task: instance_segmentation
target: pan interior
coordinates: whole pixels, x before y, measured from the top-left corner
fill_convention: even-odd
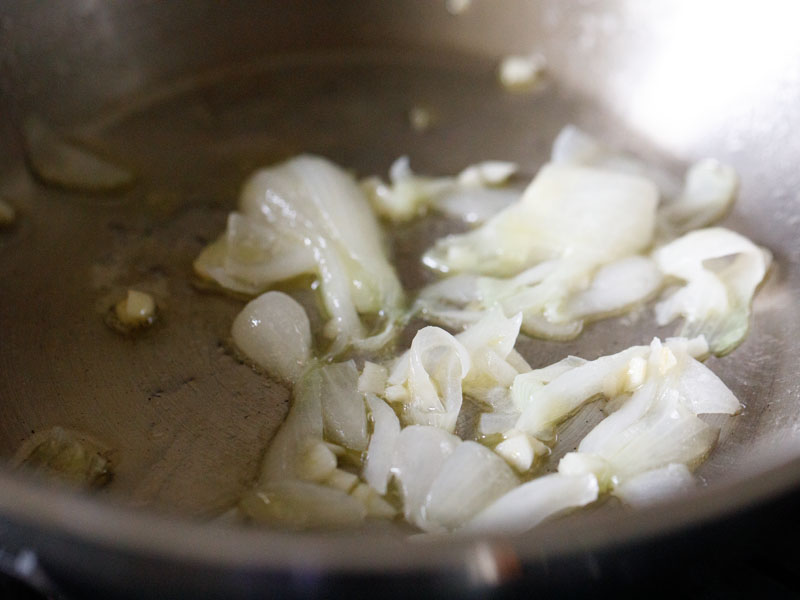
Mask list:
[[[798,246],[791,231],[798,209],[767,176],[782,174],[758,169],[744,154],[712,136],[678,156],[644,128],[621,117],[604,102],[553,76],[533,94],[511,94],[496,83],[496,61],[469,52],[343,51],[287,54],[170,82],[65,128],[65,133],[135,171],[138,183],[119,196],[94,196],[50,189],[34,181],[21,160],[5,171],[1,191],[19,210],[19,224],[0,235],[0,399],[0,455],[10,458],[28,436],[56,425],[79,430],[106,442],[113,450],[114,480],[101,494],[108,502],[193,517],[213,517],[227,511],[253,482],[265,448],[286,413],[290,391],[238,361],[230,350],[229,327],[243,300],[198,288],[190,266],[200,249],[223,229],[227,212],[234,207],[242,180],[255,169],[306,151],[323,155],[361,175],[385,174],[393,159],[407,153],[416,172],[447,175],[481,159],[518,161],[524,176],[532,176],[547,158],[554,135],[571,122],[678,175],[696,153],[716,151],[743,171],[742,199],[725,223],[775,251],[776,265],[756,301],[751,336],[733,355],[708,362],[747,407],[742,416],[724,421],[721,444],[699,472],[709,486],[747,478],[765,466],[777,464],[797,453],[800,421],[795,405],[800,389],[792,361],[800,319],[796,303]],[[591,359],[674,331],[657,328],[646,310],[636,319],[613,319],[591,325],[577,341],[564,343],[523,340],[520,349],[534,368],[573,354]],[[404,284],[413,290],[429,279],[417,257],[430,241],[454,226],[434,218],[391,231],[390,245]],[[136,337],[122,337],[104,323],[106,312],[131,287],[152,293],[164,317],[154,329]],[[575,417],[561,437],[566,450],[600,417],[591,409]],[[417,106],[429,111],[436,121],[428,131],[418,132],[409,124],[409,112]]]

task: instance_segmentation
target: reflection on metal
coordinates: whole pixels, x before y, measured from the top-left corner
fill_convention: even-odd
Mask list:
[[[493,542],[480,542],[475,545],[471,557],[467,559],[467,568],[472,582],[477,586],[487,586],[492,587],[506,583],[520,577],[522,572],[521,562],[513,547],[509,543]]]

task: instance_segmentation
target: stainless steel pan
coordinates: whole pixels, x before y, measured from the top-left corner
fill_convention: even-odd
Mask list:
[[[653,542],[757,507],[800,486],[800,378],[797,373],[800,197],[800,39],[793,30],[800,8],[789,2],[476,1],[458,16],[448,12],[444,1],[106,3],[83,0],[71,3],[10,1],[0,10],[0,194],[19,210],[17,226],[0,232],[0,453],[9,458],[30,434],[57,425],[84,431],[113,447],[114,482],[100,494],[75,494],[5,469],[0,474],[0,539],[9,552],[32,549],[50,573],[114,588],[129,574],[137,586],[155,586],[157,577],[200,594],[256,594],[264,582],[302,591],[346,575],[422,578],[432,584],[494,585],[532,565],[555,570],[562,562]],[[255,476],[260,457],[287,410],[288,391],[236,361],[228,351],[228,327],[242,302],[195,287],[190,264],[204,243],[220,231],[244,177],[255,168],[305,150],[320,153],[363,174],[382,173],[404,152],[422,172],[449,173],[485,158],[515,159],[529,176],[545,161],[552,138],[569,121],[678,174],[689,160],[711,155],[734,164],[742,177],[741,198],[725,222],[775,252],[776,265],[756,301],[751,336],[733,355],[709,362],[747,407],[743,415],[724,424],[721,444],[700,472],[707,484],[696,495],[653,510],[633,513],[611,506],[561,519],[514,540],[473,540],[410,547],[389,530],[296,534],[243,529],[207,521],[230,507]],[[58,130],[137,172],[137,185],[118,195],[80,194],[41,186],[26,168],[19,124],[35,113]],[[616,320],[594,324],[575,343],[524,342],[523,351],[534,365],[571,353],[593,357],[663,333],[645,318],[633,327]],[[131,286],[154,294],[164,317],[154,330],[130,340],[106,327],[104,313]],[[496,83],[495,67],[502,54],[541,52],[548,60],[548,82],[534,94],[509,94]],[[415,263],[424,241],[443,232],[441,220],[395,231],[394,250],[407,286],[419,286],[427,276]],[[419,104],[437,116],[434,128],[421,134],[408,125],[408,111]]]

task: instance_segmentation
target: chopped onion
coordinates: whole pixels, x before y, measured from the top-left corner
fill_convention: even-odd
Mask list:
[[[439,473],[433,481],[427,494],[424,512],[427,523],[434,523],[449,530],[459,527],[492,502],[519,484],[518,480],[504,460],[487,448],[475,442],[467,441],[459,444],[442,465]]]
[[[679,317],[685,318],[681,335],[688,337],[704,334],[713,353],[723,355],[734,349],[745,337],[749,327],[750,305],[757,288],[767,273],[772,255],[765,249],[757,246],[745,237],[724,228],[710,228],[691,232],[655,251],[652,256],[664,274],[684,281],[685,285],[656,306],[656,317],[659,324],[664,325]]]
[[[457,339],[445,331],[436,327],[425,327],[416,334],[409,350],[398,360],[387,382],[397,390],[394,400],[403,402],[403,419],[406,424],[434,425],[450,432],[454,431],[457,417],[462,405],[462,381],[470,370],[471,363],[468,351]]]
[[[433,206],[436,211],[453,218],[458,218],[469,224],[481,224],[516,202],[520,199],[520,191],[511,189],[475,188],[457,189],[451,193],[443,194],[436,198]]]
[[[368,516],[383,519],[392,519],[398,514],[398,510],[366,484],[360,483],[349,493],[355,498],[359,500],[365,506]]]
[[[363,393],[380,394],[384,391],[388,377],[388,372],[386,367],[369,361],[365,361],[363,369],[358,381],[358,390]]]
[[[552,161],[558,163],[599,167],[611,171],[643,175],[658,185],[662,198],[658,213],[658,227],[663,237],[670,238],[688,231],[710,225],[722,217],[734,201],[738,187],[738,176],[733,168],[712,159],[705,159],[691,165],[687,171],[682,189],[674,179],[661,170],[649,166],[637,159],[612,150],[587,133],[572,125],[567,125],[559,134],[553,144]]]
[[[569,369],[546,384],[541,386],[540,376],[536,371],[518,376],[511,389],[511,395],[515,405],[523,407],[515,429],[529,433],[540,439],[551,439],[555,432],[553,428],[572,414],[586,402],[599,396],[610,390],[616,391],[631,359],[646,352],[647,347],[634,347],[616,354],[599,358]]]
[[[240,504],[240,508],[246,516],[256,521],[296,529],[304,529],[316,527],[351,527],[363,521],[367,513],[365,504],[345,492],[325,485],[301,481],[287,480],[270,483],[258,490],[246,494]]]
[[[643,506],[666,500],[678,495],[685,495],[696,486],[696,481],[692,473],[685,465],[672,463],[667,466],[644,472],[624,482],[614,490],[614,494],[626,503],[635,506]]]
[[[633,255],[651,243],[656,200],[655,188],[646,179],[585,168],[549,165],[543,168],[525,192],[521,201],[498,214],[474,232],[442,238],[422,259],[428,266],[446,273],[461,271],[492,276],[487,277],[465,274],[434,284],[423,290],[415,306],[424,318],[449,326],[462,326],[479,319],[482,311],[498,304],[506,315],[522,314],[522,330],[530,335],[555,339],[571,339],[581,332],[584,319],[597,318],[620,312],[648,298],[660,287],[661,275],[651,260]]]
[[[458,184],[466,188],[479,188],[485,186],[499,185],[504,183],[517,172],[518,167],[514,162],[500,161],[486,161],[466,167],[457,177]]]
[[[380,495],[386,494],[395,448],[400,432],[400,423],[395,413],[383,400],[372,394],[368,394],[366,398],[373,422],[373,432],[370,439],[363,471],[364,480]]]
[[[600,422],[581,442],[576,452],[567,454],[559,465],[559,471],[568,474],[593,473],[600,482],[601,488],[615,490],[626,482],[646,472],[673,464],[682,464],[691,470],[704,459],[716,442],[718,431],[697,417],[698,413],[714,412],[732,414],[740,409],[739,403],[727,388],[705,367],[681,351],[691,345],[678,343],[664,345],[654,339],[647,360],[647,379],[617,410]]]
[[[738,187],[738,176],[732,167],[711,159],[705,159],[691,166],[687,172],[684,188],[676,199],[662,207],[659,212],[659,221],[663,228],[668,228],[670,234],[679,234],[706,226],[719,220],[729,208],[735,199]]]
[[[603,266],[595,273],[588,288],[574,295],[568,300],[566,311],[577,319],[594,319],[620,313],[650,298],[657,293],[661,286],[663,277],[655,262],[645,256],[633,255]]]
[[[413,173],[405,156],[391,165],[389,185],[376,178],[361,183],[378,211],[390,220],[405,220],[434,209],[483,224],[467,234],[447,236],[424,254],[424,264],[451,277],[422,289],[412,312],[462,331],[455,336],[433,325],[419,329],[406,353],[382,365],[366,360],[360,374],[353,361],[323,364],[312,360],[310,328],[304,310],[283,294],[268,293],[249,303],[234,325],[234,340],[255,362],[283,379],[297,382],[289,415],[267,451],[259,489],[242,500],[242,510],[253,518],[294,527],[358,523],[368,516],[392,519],[400,506],[407,522],[428,533],[521,533],[556,513],[593,502],[602,490],[634,505],[655,502],[693,486],[692,470],[710,453],[720,432],[697,415],[738,413],[742,405],[718,377],[696,359],[731,349],[746,332],[750,302],[769,265],[769,254],[737,234],[721,229],[696,230],[651,252],[657,220],[660,240],[723,215],[736,191],[736,175],[731,168],[707,160],[691,167],[681,194],[672,192],[673,182],[657,170],[612,151],[576,128],[566,128],[554,143],[552,163],[545,166],[521,196],[512,190],[494,189],[516,171],[514,164],[490,161],[469,167],[456,177],[422,177]],[[330,320],[323,331],[333,339],[331,355],[348,347],[374,352],[393,335],[403,293],[381,250],[374,220],[348,217],[365,202],[354,181],[324,159],[301,157],[253,176],[244,189],[239,213],[230,215],[226,234],[198,258],[198,270],[230,288],[250,293],[299,274],[314,273]],[[686,337],[657,340],[590,361],[572,356],[534,371],[514,347],[520,331],[554,339],[575,337],[586,321],[621,313],[654,296],[664,283],[684,285],[656,306],[661,325],[682,315]],[[603,398],[606,417],[560,460],[557,472],[520,484],[517,473],[528,474],[556,441],[559,426],[586,403]],[[486,445],[453,436],[465,396],[481,401],[478,431]],[[658,192],[674,199],[657,211]],[[385,329],[376,334],[371,324],[378,318]],[[386,497],[393,480],[398,494]],[[344,497],[343,507],[325,506]]]
[[[345,363],[328,364],[318,368],[321,380],[324,435],[327,440],[353,450],[361,451],[366,449],[368,443],[366,410],[363,396],[358,390],[359,375],[353,360]]]
[[[562,129],[553,142],[551,157],[552,163],[594,167],[614,172],[630,174],[644,177],[656,184],[662,197],[671,198],[677,194],[680,186],[678,181],[662,170],[654,168],[636,158],[610,148],[586,132],[573,125],[569,124]]]
[[[494,391],[498,389],[507,389],[513,382],[519,371],[507,361],[507,357],[511,354],[519,332],[522,319],[521,313],[510,319],[504,316],[501,310],[495,309],[487,312],[483,318],[455,337],[464,347],[470,355],[470,368],[462,384],[464,393],[474,398],[490,404]]]
[[[501,456],[513,467],[519,472],[522,473],[529,471],[537,457],[549,453],[549,448],[540,441],[533,437],[524,433],[511,430],[504,434],[504,441],[500,442],[494,449],[497,454]]]
[[[596,500],[598,495],[598,481],[591,473],[573,476],[555,473],[534,479],[511,490],[479,513],[461,528],[458,532],[473,534],[518,534],[526,532],[547,518],[569,509],[584,506]]]
[[[519,419],[505,433],[505,438],[523,432],[541,441],[550,441],[555,437],[556,427],[585,403],[601,396],[613,401],[633,392],[640,395],[643,384],[655,378],[663,388],[680,397],[683,404],[696,415],[700,412],[718,412],[731,414],[739,410],[740,404],[715,375],[694,359],[693,355],[704,355],[708,349],[702,341],[671,339],[665,344],[656,339],[649,346],[635,346],[613,355],[605,356],[589,362],[571,356],[552,365],[517,376],[510,390],[510,396]],[[584,439],[585,443],[615,421],[608,417]],[[633,406],[629,400],[618,413],[623,414]],[[481,423],[481,431],[485,432],[486,424]]]
[[[497,215],[473,232],[445,237],[424,255],[423,262],[428,266],[442,272],[469,272],[499,276],[513,275],[539,262],[569,256],[597,265],[635,253],[647,247],[652,238],[657,192],[650,182],[640,177],[611,173],[596,169],[551,164],[543,167],[517,203]]]
[[[365,350],[374,350],[386,344],[393,335],[395,322],[402,312],[403,294],[397,277],[382,248],[380,231],[363,194],[354,180],[341,169],[323,158],[305,155],[256,173],[245,183],[240,200],[240,213],[231,216],[226,233],[195,260],[195,271],[231,289],[251,293],[260,292],[277,282],[307,273],[315,275],[319,282],[318,291],[329,320],[324,330],[334,341],[330,353],[338,354],[349,346]],[[375,315],[384,318],[383,331],[370,332],[360,319],[360,315]]]
[[[294,386],[292,403],[286,418],[269,445],[262,467],[261,478],[262,482],[300,478],[305,458],[305,451],[309,444],[323,439],[322,397],[323,393],[322,384],[323,378],[319,368],[307,370]]]
[[[593,452],[583,441],[578,447],[578,451],[569,453],[562,458],[559,464],[559,473],[570,474],[594,473],[600,482],[601,489],[613,489],[628,479],[647,471],[662,467],[672,463],[682,463],[691,468],[696,467],[708,454],[717,440],[718,431],[705,423],[679,402],[667,395],[660,395],[644,414],[616,435],[607,437],[602,444],[592,445]],[[616,416],[618,412],[607,418]]]
[[[43,121],[37,117],[30,117],[23,123],[23,132],[28,162],[32,171],[43,183],[72,191],[94,193],[104,193],[120,191],[133,183],[134,177],[130,171],[113,164],[80,147],[61,138]]]
[[[393,462],[391,471],[398,483],[403,501],[403,509],[406,520],[424,530],[436,529],[435,525],[428,522],[425,515],[425,506],[430,488],[446,460],[461,442],[460,438],[436,427],[415,425],[411,425],[400,432],[396,443]]]
[[[546,62],[544,58],[541,54],[532,54],[527,56],[519,55],[512,55],[504,57],[500,63],[498,69],[498,78],[501,84],[507,89],[514,91],[530,90],[539,81],[545,70]]]
[[[322,483],[328,481],[337,469],[338,460],[336,455],[326,443],[321,440],[316,440],[309,437],[305,449],[301,450],[302,454],[302,458],[299,464],[297,474],[298,478],[307,481]]]
[[[137,328],[146,327],[151,325],[155,322],[157,309],[154,298],[148,293],[132,289],[129,289],[125,298],[116,303],[114,307],[114,313],[119,323],[121,329],[131,330]]]
[[[395,161],[390,169],[390,184],[386,184],[379,178],[372,177],[364,180],[361,185],[376,212],[383,217],[395,222],[406,221],[426,213],[431,208],[462,219],[468,222],[479,222],[491,216],[498,210],[519,197],[518,192],[490,188],[502,184],[518,169],[514,163],[499,161],[488,161],[467,167],[456,177],[427,177],[413,173],[407,156],[402,156]]]
[[[311,360],[311,336],[309,320],[304,309],[294,300],[282,292],[267,292],[248,303],[235,319],[232,328],[232,336],[238,348],[251,360],[270,374],[285,381],[296,382]]]

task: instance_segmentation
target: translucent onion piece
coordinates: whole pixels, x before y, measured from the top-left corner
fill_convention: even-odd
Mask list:
[[[32,171],[43,183],[73,191],[93,193],[118,191],[132,184],[134,180],[133,173],[109,162],[82,148],[68,142],[57,135],[47,124],[37,117],[30,117],[24,121],[23,132],[28,162]]]
[[[407,521],[427,531],[433,526],[425,517],[425,506],[430,488],[447,459],[461,442],[460,438],[436,427],[412,425],[402,430],[396,443],[393,462],[391,470],[399,486],[403,502],[404,515]]]
[[[735,199],[738,188],[738,176],[732,167],[711,159],[705,159],[691,166],[687,172],[684,187],[679,196],[674,201],[667,204],[659,210],[659,223],[673,235],[680,234],[709,225],[720,219],[727,211]]]
[[[468,189],[459,189],[449,193],[442,194],[435,199],[433,206],[436,211],[453,218],[458,218],[467,223],[474,224],[483,223],[498,213],[520,200],[521,193],[517,190],[507,189],[466,188]]]
[[[359,483],[349,494],[364,504],[368,516],[383,519],[391,519],[398,515],[398,510],[379,495],[371,488],[367,484]]]
[[[544,57],[540,54],[532,54],[527,56],[519,55],[510,55],[503,58],[498,67],[498,78],[502,86],[511,91],[524,91],[531,90],[540,79],[545,71],[546,61]]]
[[[513,348],[520,330],[523,315],[519,314],[512,318],[506,318],[498,307],[487,312],[483,318],[455,337],[469,353],[471,365],[462,385],[464,393],[489,404],[492,391],[498,388],[508,388],[520,372],[506,360]]]
[[[645,248],[652,238],[657,192],[652,183],[640,177],[616,174],[596,169],[549,164],[543,167],[524,193],[520,202],[503,211],[472,232],[460,235],[452,235],[440,240],[422,257],[425,265],[442,272],[470,272],[496,276],[511,276],[542,261],[568,256],[600,264],[635,253]]]
[[[297,302],[287,295],[280,292],[267,292],[248,303],[235,319],[232,326],[232,337],[238,348],[251,360],[270,374],[285,381],[296,382],[311,359],[311,345],[312,341],[309,321],[304,309]]]
[[[620,313],[649,299],[660,289],[663,277],[655,262],[646,257],[636,255],[622,259],[601,267],[595,274],[589,287],[570,298],[565,311],[577,319],[598,318]]]
[[[380,495],[386,494],[395,448],[400,432],[400,423],[394,411],[383,400],[372,394],[367,394],[366,400],[369,407],[373,423],[373,432],[370,439],[363,470],[363,479]]]
[[[196,260],[195,267],[198,273],[232,289],[249,292],[261,291],[278,281],[305,273],[317,276],[322,304],[329,319],[324,332],[335,341],[330,352],[335,355],[350,346],[365,350],[374,350],[386,344],[392,336],[394,322],[402,313],[403,293],[398,280],[383,250],[380,231],[362,192],[354,180],[340,168],[320,157],[303,155],[276,166],[258,171],[245,183],[240,200],[240,216],[231,217],[226,233]],[[363,315],[382,316],[383,330],[373,335],[359,318]]]
[[[465,168],[458,176],[457,180],[460,185],[466,188],[476,188],[485,186],[498,185],[505,183],[509,178],[517,172],[518,167],[515,163],[503,161],[485,161]]]
[[[381,394],[385,389],[388,377],[388,372],[386,367],[369,361],[365,361],[363,369],[358,381],[358,390],[363,393]]]
[[[646,347],[634,347],[614,355],[602,357],[567,370],[542,387],[539,383],[540,375],[523,374],[518,377],[511,389],[511,394],[515,405],[524,407],[514,429],[529,433],[541,439],[551,439],[554,433],[554,427],[571,415],[586,402],[612,390],[616,392],[620,385],[620,379],[626,371],[629,363],[634,357],[643,355],[646,351]],[[532,378],[532,386],[525,378]]]
[[[383,217],[395,222],[406,221],[424,214],[432,208],[470,222],[476,222],[486,219],[518,196],[518,192],[488,189],[486,187],[503,184],[517,169],[516,164],[499,161],[488,161],[467,167],[456,177],[427,177],[413,173],[407,155],[397,159],[390,168],[390,185],[377,178],[368,178],[362,182],[362,187],[376,212]]]
[[[258,522],[295,529],[343,527],[352,527],[363,521],[367,513],[364,503],[342,491],[325,485],[301,481],[287,480],[270,483],[259,490],[246,493],[240,504],[241,511],[248,517]]]
[[[691,346],[670,340],[664,346],[657,339],[652,342],[645,366],[646,381],[608,417],[602,421],[584,437],[579,448],[582,452],[596,452],[603,447],[612,439],[641,419],[660,397],[669,402],[676,402],[693,414],[735,414],[742,406],[725,385],[707,368],[683,350]]]
[[[547,518],[567,510],[587,505],[598,498],[598,480],[591,474],[585,474],[572,476],[555,473],[531,480],[510,491],[479,513],[459,531],[463,533],[478,534],[521,534],[533,528]]]
[[[718,379],[712,374],[696,372],[695,365],[706,369],[694,360],[691,353],[705,354],[707,346],[701,341],[670,339],[664,345],[657,338],[648,346],[634,346],[613,355],[606,356],[587,362],[575,357],[570,357],[543,369],[536,370],[517,376],[511,389],[511,399],[521,414],[513,429],[526,432],[542,440],[553,438],[555,427],[588,401],[603,396],[610,399],[633,392],[643,385],[648,377],[663,381],[670,369],[675,379],[669,379],[664,385],[678,394],[685,388],[695,385],[693,381],[679,379],[686,365],[690,365],[692,377],[700,384],[703,391],[709,390],[716,395],[714,400],[702,400],[694,396],[685,402],[688,408],[719,406],[726,412],[738,410],[739,403],[726,388],[716,386]],[[596,429],[609,420],[605,419]],[[591,431],[584,442],[592,436]]]
[[[692,232],[656,250],[652,255],[661,270],[667,275],[683,280],[687,284],[656,305],[656,317],[659,324],[664,325],[679,317],[686,319],[680,334],[687,337],[704,335],[713,353],[723,355],[734,349],[745,337],[749,327],[750,306],[757,287],[765,277],[771,261],[771,254],[739,234],[723,228],[711,228]]]
[[[302,470],[302,462],[305,458],[305,452],[309,444],[323,439],[322,393],[322,376],[319,369],[309,369],[296,383],[293,390],[293,396],[288,415],[269,445],[262,467],[261,482],[289,479],[298,479]]]
[[[344,447],[359,451],[365,450],[368,442],[366,409],[363,396],[358,390],[358,372],[353,361],[342,363],[335,363],[324,365],[318,369],[321,378],[324,433],[325,439]]]
[[[687,407],[696,414],[725,414],[732,415],[741,411],[741,405],[735,396],[716,374],[707,367],[691,357],[685,357],[669,384],[680,394]]]
[[[228,217],[226,231],[222,237],[205,248],[194,263],[195,270],[202,276],[214,280],[222,286],[233,291],[249,294],[257,294],[275,283],[313,272],[317,263],[313,248],[304,244],[302,236],[296,231],[288,230],[233,212]]]
[[[391,373],[388,381],[389,385],[401,387],[404,391],[403,421],[407,424],[431,425],[442,428],[450,432],[454,431],[457,417],[462,405],[462,380],[470,370],[471,363],[468,351],[455,337],[440,328],[434,327],[425,327],[417,332],[408,351],[400,358]]]
[[[642,473],[626,481],[614,490],[614,495],[628,504],[635,506],[643,506],[667,500],[676,496],[684,496],[696,487],[696,481],[694,476],[684,464],[670,464],[664,467]]]
[[[588,452],[583,442],[578,446],[578,451],[569,453],[562,458],[559,464],[559,472],[566,474],[581,474],[589,472],[598,477],[601,489],[614,489],[626,480],[642,473],[674,463],[682,463],[691,469],[703,461],[716,443],[718,431],[708,425],[681,404],[675,397],[666,394],[658,396],[645,413],[637,420],[614,436],[606,438],[603,444],[594,446],[594,452]],[[619,414],[615,412],[609,419]]]
[[[522,411],[527,405],[532,395],[561,375],[568,371],[588,362],[578,357],[568,356],[567,358],[545,367],[529,371],[523,376],[515,378],[513,384],[511,398],[517,410]]]
[[[518,485],[519,481],[505,461],[493,452],[480,444],[470,441],[466,441],[458,445],[442,465],[441,470],[433,481],[427,495],[424,512],[427,523],[434,523],[447,529],[453,529],[462,525],[477,513],[499,497]]]
[[[702,381],[707,375],[698,376],[698,369],[706,369],[692,358],[680,353],[681,346],[689,348],[689,344],[662,345],[658,340],[654,340],[647,358],[647,380],[618,409],[599,423],[581,442],[576,452],[567,454],[559,465],[559,471],[568,474],[595,473],[603,489],[615,489],[626,481],[643,473],[672,464],[682,464],[691,469],[705,458],[717,440],[718,431],[697,418],[697,411],[717,411],[730,414],[739,404],[728,390],[716,383],[703,386]],[[700,400],[696,397],[704,393],[721,394],[719,398]],[[696,391],[689,376],[702,383]]]
[[[315,440],[310,437],[303,452],[302,459],[299,464],[298,471],[299,478],[306,481],[321,482],[326,482],[334,473],[337,469],[338,460],[337,457],[328,445],[321,440]]]
[[[559,133],[553,145],[552,161],[557,163],[592,166],[622,173],[637,174],[648,178],[658,186],[663,201],[658,212],[658,226],[662,237],[670,238],[688,231],[710,225],[722,217],[735,199],[738,186],[738,176],[733,168],[712,159],[705,159],[693,164],[687,171],[682,189],[676,180],[663,171],[648,165],[640,160],[609,148],[587,133],[570,124]]]
[[[501,411],[482,413],[479,419],[479,432],[483,435],[489,435],[506,432],[512,429],[516,423],[519,417],[519,412]]]
[[[664,171],[653,167],[634,157],[610,148],[591,135],[571,124],[564,127],[554,140],[552,148],[551,161],[558,164],[567,164],[594,167],[620,173],[625,173],[645,177],[656,184],[662,197],[671,198],[678,194],[680,187],[679,182]]]
[[[549,453],[549,448],[540,441],[527,434],[511,430],[504,434],[504,441],[500,442],[494,449],[497,454],[501,456],[513,467],[519,472],[523,473],[529,470],[532,466],[536,458]]]

